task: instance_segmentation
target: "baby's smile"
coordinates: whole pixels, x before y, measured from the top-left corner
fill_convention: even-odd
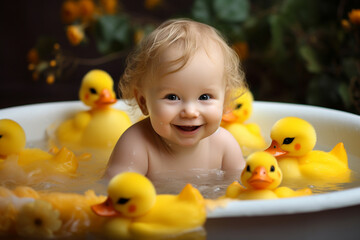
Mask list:
[[[195,131],[202,126],[200,125],[184,126],[178,125],[174,125],[177,129],[187,132],[191,132]]]

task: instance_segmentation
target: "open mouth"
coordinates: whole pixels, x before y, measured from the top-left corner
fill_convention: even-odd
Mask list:
[[[199,126],[183,126],[175,125],[175,127],[183,131],[187,132],[191,132],[196,130],[201,127]]]

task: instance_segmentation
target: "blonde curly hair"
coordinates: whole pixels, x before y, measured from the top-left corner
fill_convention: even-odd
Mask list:
[[[172,66],[180,66],[166,74],[168,74],[179,71],[183,68],[192,56],[201,48],[206,49],[210,42],[215,43],[219,46],[224,57],[224,79],[226,82],[225,105],[230,102],[230,95],[231,90],[241,88],[246,89],[245,75],[241,67],[239,58],[235,51],[229,47],[223,36],[215,29],[211,26],[188,19],[173,19],[166,21],[141,41],[135,50],[127,59],[127,66],[122,77],[119,82],[119,90],[122,97],[129,105],[136,105],[134,93],[136,89],[141,89],[142,85],[144,81],[154,79],[161,69]],[[165,64],[160,64],[160,60],[161,54],[169,48],[175,46],[182,49],[182,56],[175,60]]]

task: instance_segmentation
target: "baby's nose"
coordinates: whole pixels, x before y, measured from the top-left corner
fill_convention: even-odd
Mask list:
[[[184,104],[184,106],[181,112],[180,111],[180,116],[184,118],[194,118],[199,117],[200,114],[196,106],[196,104],[192,103],[186,103],[188,104]]]

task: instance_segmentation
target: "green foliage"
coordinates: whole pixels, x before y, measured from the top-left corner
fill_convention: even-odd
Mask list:
[[[348,19],[348,12],[359,7],[357,1],[348,1],[278,0],[271,1],[263,0],[194,0],[189,12],[186,16],[213,26],[219,30],[229,40],[229,44],[244,42],[250,47],[248,59],[242,59],[249,84],[255,94],[255,98],[261,100],[284,101],[317,105],[355,112],[350,79],[360,76],[359,69],[359,26],[353,26],[352,31],[346,31],[341,25],[341,19]],[[97,43],[99,51],[106,53],[119,49],[129,48],[133,43],[130,36],[134,34],[128,18],[116,16],[103,16],[97,23]]]
[[[40,58],[43,59],[49,60],[52,58],[52,54],[54,46],[54,45],[56,42],[56,41],[53,37],[43,36],[42,36],[37,39],[37,41],[35,47],[37,50]]]
[[[349,21],[349,12],[353,9],[360,9],[360,2],[353,0],[344,1],[284,0],[193,0],[185,13],[183,8],[168,18],[175,17],[187,17],[211,25],[220,31],[228,40],[230,45],[241,42],[248,45],[249,53],[247,58],[242,60],[249,84],[257,100],[283,101],[317,105],[354,112],[360,112],[360,89],[360,25],[351,22],[347,28],[342,26],[341,20]],[[136,44],[135,35],[139,32],[148,33],[165,19],[151,19],[151,8],[146,10],[144,19],[138,19],[139,15],[135,17],[125,11],[120,12],[114,15],[102,15],[97,17],[92,32],[95,38],[97,48],[100,53],[107,54],[118,51],[129,52]],[[182,4],[164,0],[157,8],[165,7],[161,10],[166,11],[166,6]],[[46,55],[46,51],[41,50],[41,55]]]
[[[193,18],[204,23],[211,24],[212,22],[212,8],[210,4],[210,1],[206,0],[195,0],[194,4],[193,5],[191,13]]]
[[[104,54],[111,53],[111,52],[118,51],[131,46],[133,33],[128,20],[125,16],[121,15],[106,15],[99,17],[96,23],[95,30],[95,34],[97,47],[100,52]]]
[[[195,0],[192,9],[192,16],[197,20],[209,24],[213,24],[217,21],[222,21],[228,23],[238,23],[242,22],[247,19],[249,15],[250,5],[249,0]]]
[[[315,50],[308,45],[304,45],[299,48],[299,51],[300,55],[305,62],[306,66],[306,69],[311,73],[321,73],[322,69],[321,65],[318,60],[316,54],[317,53],[313,51]]]
[[[250,5],[248,1],[249,0],[214,0],[213,2],[213,6],[216,11],[215,12],[217,18],[222,21],[231,22],[241,22],[247,19],[249,12]]]
[[[242,41],[247,43],[250,50],[248,59],[243,59],[243,63],[251,89],[255,94],[255,99],[293,102],[317,105],[349,111],[356,112],[354,100],[350,80],[360,75],[359,66],[360,26],[352,25],[350,32],[342,27],[341,20],[348,19],[348,13],[353,9],[360,8],[360,4],[355,1],[324,1],[302,0],[284,0],[268,1],[264,0],[240,1],[195,0],[192,10],[193,18],[212,25],[220,30],[230,39],[231,43]]]

